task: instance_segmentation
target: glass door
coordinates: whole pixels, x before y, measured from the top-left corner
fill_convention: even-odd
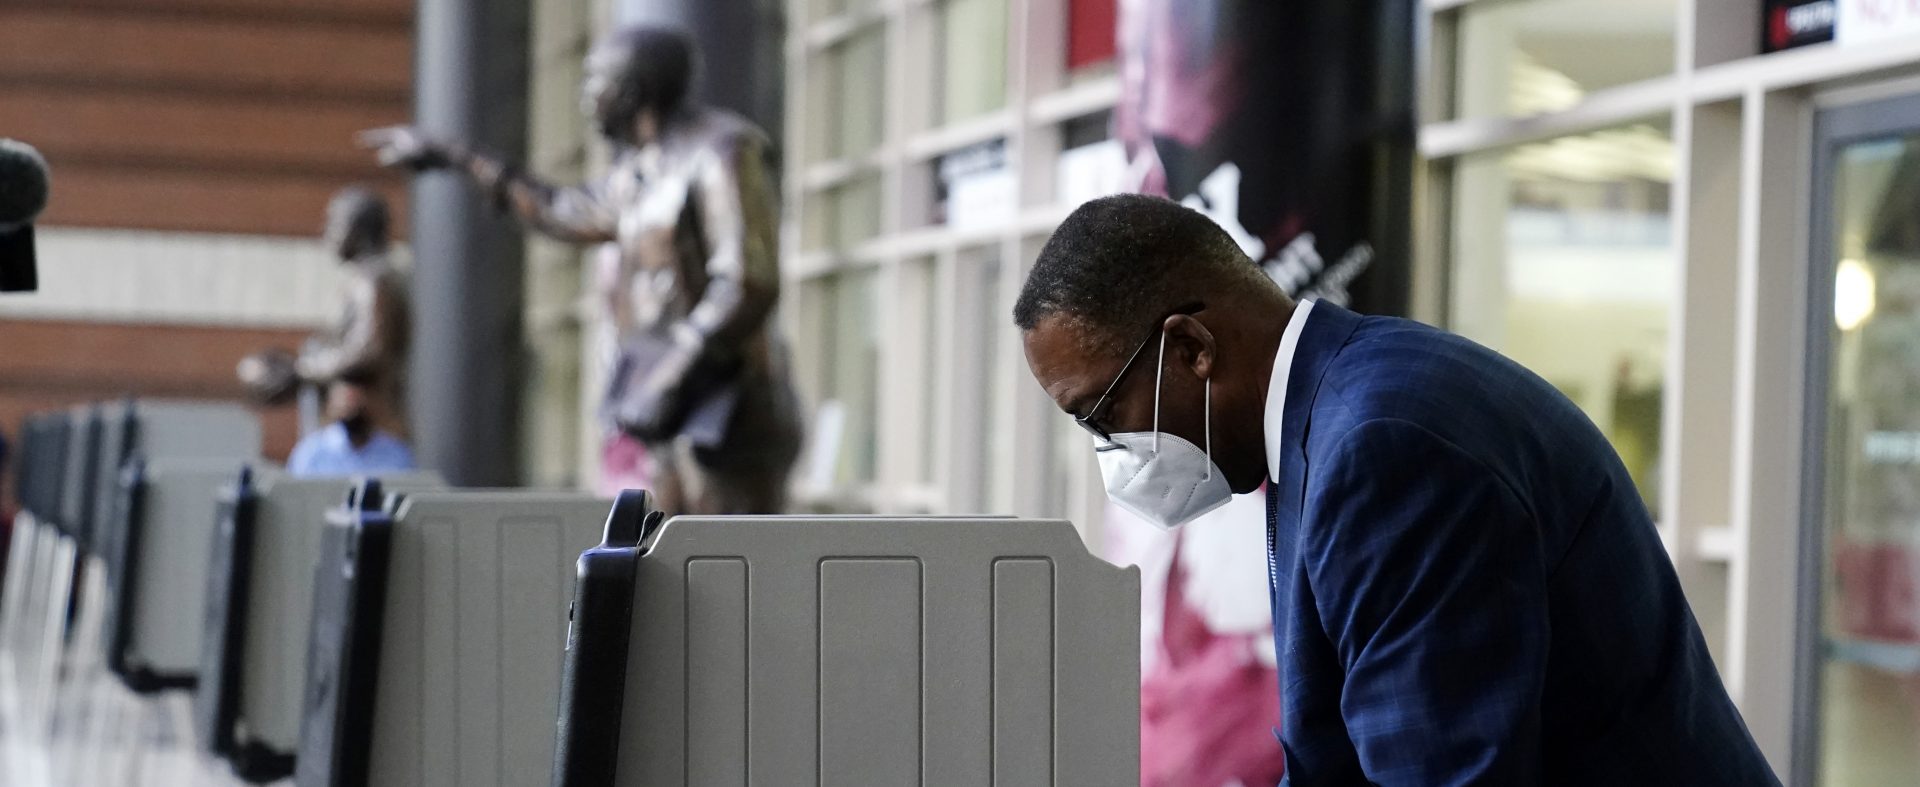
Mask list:
[[[1816,120],[1812,250],[1811,399],[1810,486],[1803,586],[1810,595],[1804,607],[1799,743],[1803,767],[1794,782],[1827,785],[1920,784],[1920,95],[1824,111]]]

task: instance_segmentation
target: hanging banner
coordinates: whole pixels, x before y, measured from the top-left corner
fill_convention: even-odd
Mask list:
[[[1410,203],[1414,122],[1413,26],[1417,8],[1412,0],[1120,0],[1118,19],[1122,98],[1114,114],[1115,136],[1126,147],[1129,189],[1168,196],[1204,212],[1228,229],[1273,278],[1297,297],[1318,297],[1377,314],[1405,314],[1408,296]]]

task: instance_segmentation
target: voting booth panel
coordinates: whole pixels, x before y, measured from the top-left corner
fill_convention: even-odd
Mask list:
[[[18,667],[18,661],[37,633],[47,582],[47,550],[58,538],[49,525],[41,522],[28,511],[22,510],[15,517],[6,586],[6,597],[0,600],[5,613],[3,638],[0,642],[1,652]]]
[[[229,404],[182,401],[127,400],[104,408],[101,424],[99,461],[95,462],[96,526],[92,535],[94,550],[106,559],[110,590],[120,587],[116,574],[127,550],[124,543],[129,519],[126,465],[136,458],[149,463],[165,460],[221,460],[236,472],[241,463],[254,459],[260,450],[261,430],[257,417],[243,407]]]
[[[20,444],[10,460],[15,466],[15,494],[21,508],[15,522],[16,533],[24,529],[28,534],[27,542],[38,542],[60,536],[56,520],[60,475],[65,466],[65,442],[60,435],[67,417],[66,413],[43,413],[29,416],[23,421]],[[8,589],[18,588],[22,596],[33,593],[28,588],[48,581],[47,567],[38,560],[43,543],[9,551]],[[9,637],[23,633],[20,617],[25,614],[25,598],[15,598],[2,607],[9,611]],[[9,647],[23,644],[9,640]]]
[[[222,491],[209,573],[199,677],[194,697],[196,736],[210,752],[226,757],[238,777],[258,784],[291,776],[297,746],[315,572],[329,511],[342,507],[357,480],[350,477],[290,477],[273,468],[249,468]],[[382,488],[398,494],[445,487],[439,475],[425,472],[382,475]]]
[[[60,504],[63,494],[63,470],[66,465],[66,454],[70,443],[68,436],[70,426],[68,415],[62,412],[49,412],[39,419],[34,458],[27,459],[32,463],[34,476],[33,493],[24,503],[37,520],[64,533],[63,523],[59,522]]]
[[[218,492],[247,463],[256,460],[262,434],[256,416],[236,405],[189,402],[128,401],[103,419],[102,440],[108,457],[96,465],[100,474],[116,471],[115,496],[95,538],[107,572],[106,664],[127,686],[139,692],[192,686],[199,666],[200,627]]]
[[[48,590],[45,624],[36,636],[38,653],[31,662],[44,673],[42,680],[56,679],[64,646],[73,639],[73,628],[81,601],[81,586],[87,565],[84,531],[87,525],[88,473],[98,426],[98,413],[88,406],[77,406],[67,411],[48,414],[50,428],[44,453],[24,458],[40,466],[46,478],[37,496],[35,520],[51,524],[56,543],[51,560],[40,565],[42,580],[56,585]]]
[[[151,423],[149,443],[159,455],[222,453],[230,445],[244,445],[246,450],[228,452],[235,460],[256,453],[260,428],[246,409],[221,405],[124,404],[78,407],[29,417],[18,460],[19,495],[25,509],[18,518],[12,567],[6,585],[3,677],[10,685],[0,692],[0,720],[12,741],[47,755],[39,762],[51,783],[137,785],[176,771],[158,763],[176,755],[186,741],[186,697],[150,700],[131,695],[108,670],[107,608],[123,595],[149,602],[147,589],[114,586],[108,567],[121,487],[117,472],[142,419]],[[163,599],[161,624],[180,628],[196,619],[198,608]],[[159,566],[154,576],[203,583],[205,541],[201,542],[200,566]],[[171,533],[151,534],[161,546],[177,540]],[[167,423],[177,413],[185,423]],[[124,603],[113,612],[132,609]]]
[[[17,659],[38,627],[37,605],[41,600],[41,588],[48,580],[48,567],[42,560],[44,550],[58,534],[48,513],[48,485],[57,481],[50,468],[63,449],[50,444],[52,420],[60,415],[36,414],[27,417],[22,424],[20,444],[10,460],[14,464],[16,497],[21,507],[13,522],[13,540],[9,553],[4,598],[0,598],[0,609],[5,611],[4,638],[0,643],[9,658]]]
[[[63,458],[60,516],[63,526],[83,553],[87,552],[93,522],[95,494],[96,464],[100,459],[102,416],[99,406],[85,405],[73,408],[70,414],[67,449]]]
[[[107,542],[117,522],[121,474],[125,463],[132,453],[139,407],[132,399],[104,406],[100,408],[98,448],[92,468],[91,492],[93,521],[88,537],[90,551],[97,555],[104,555],[108,547]],[[253,451],[242,451],[235,456],[250,456]]]
[[[302,787],[407,787],[542,784],[551,769],[566,621],[576,555],[596,543],[612,502],[571,493],[516,491],[417,492],[381,498],[378,484],[370,484],[354,493],[354,509],[341,511],[324,533],[315,581],[308,673],[295,780]]]
[[[30,621],[38,585],[45,582],[44,567],[38,560],[44,539],[54,537],[52,533],[41,535],[51,524],[42,520],[45,509],[41,502],[41,487],[46,476],[42,466],[47,463],[46,415],[29,415],[22,423],[20,443],[12,459],[15,476],[15,494],[21,508],[14,520],[11,546],[9,550],[3,597],[0,597],[0,611],[6,616],[0,622],[0,652],[15,663],[35,627]]]
[[[121,427],[128,432],[118,435],[128,456],[136,454],[148,459],[249,459],[257,456],[261,447],[261,427],[257,417],[243,406],[225,403],[151,400],[132,400],[121,404]]]
[[[28,532],[20,554],[8,556],[18,573],[17,597],[0,609],[7,609],[5,656],[20,690],[17,709],[28,719],[42,720],[53,699],[53,686],[58,682],[61,649],[65,641],[69,605],[75,577],[76,550],[61,521],[62,487],[71,432],[71,412],[59,411],[40,414],[27,420],[19,464],[21,512],[14,526]]]
[[[10,655],[14,646],[32,565],[31,556],[38,529],[30,513],[16,514],[10,535],[5,574],[0,585],[0,654]]]
[[[70,598],[74,589],[73,567],[78,556],[73,541],[47,526],[36,543],[34,559],[36,565],[25,618],[26,628],[17,657],[17,675],[27,684],[24,699],[27,718],[44,721],[56,699],[55,695],[60,679]]]
[[[100,415],[96,407],[83,405],[72,408],[68,414],[62,465],[58,469],[61,480],[56,516],[72,553],[61,567],[65,569],[64,609],[59,621],[59,641],[63,646],[72,641],[82,599],[83,582],[89,568],[88,535],[91,523],[93,464],[97,460]]]
[[[560,787],[785,784],[801,773],[826,784],[1122,785],[1139,781],[1139,574],[1093,558],[1068,522],[991,518],[680,517],[651,528],[643,499],[629,492],[608,522],[606,542],[581,557],[554,779]]]
[[[219,487],[238,473],[239,460],[144,460],[136,457],[128,466],[123,485],[123,512],[115,543],[117,551],[108,555],[109,593],[106,645],[106,662],[130,689],[142,693],[169,688],[192,688],[199,666],[200,627]]]
[[[13,460],[18,463],[19,497],[24,508],[14,522],[15,538],[10,550],[5,611],[4,643],[8,674],[19,691],[10,693],[6,712],[16,734],[31,738],[45,735],[60,699],[58,689],[66,676],[65,649],[75,620],[83,561],[71,528],[78,522],[70,505],[74,488],[73,465],[83,460],[89,415],[85,407],[34,415],[25,422],[21,450]]]

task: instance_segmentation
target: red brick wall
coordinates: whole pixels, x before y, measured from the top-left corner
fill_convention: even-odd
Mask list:
[[[363,180],[383,189],[404,214],[403,178],[379,170],[353,140],[355,130],[405,121],[410,115],[412,39],[411,0],[10,0],[0,10],[0,133],[27,141],[45,153],[55,173],[53,196],[42,223],[53,225],[292,235],[316,234],[327,196],[342,185]]]
[[[135,396],[242,401],[243,393],[233,371],[240,358],[267,345],[294,349],[310,331],[301,330],[154,325],[128,325],[64,321],[0,320],[0,432],[5,432],[10,448],[17,448],[19,427],[25,414],[83,403]],[[289,407],[261,411],[266,456],[282,462],[298,436],[295,412]],[[5,484],[10,487],[13,473],[9,466]]]

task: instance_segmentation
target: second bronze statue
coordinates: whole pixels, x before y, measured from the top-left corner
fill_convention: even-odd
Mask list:
[[[698,57],[690,40],[678,30],[643,27],[620,31],[596,46],[587,58],[583,104],[616,152],[610,171],[599,180],[572,186],[554,185],[457,141],[434,139],[406,127],[370,131],[363,137],[386,165],[421,170],[446,168],[465,173],[499,205],[542,234],[581,244],[617,243],[621,270],[603,294],[619,333],[621,357],[602,405],[604,417],[645,444],[659,507],[673,514],[779,513],[784,507],[787,480],[801,443],[800,415],[782,343],[770,323],[779,292],[778,215],[767,163],[769,144],[763,132],[735,114],[694,104],[688,96]]]

